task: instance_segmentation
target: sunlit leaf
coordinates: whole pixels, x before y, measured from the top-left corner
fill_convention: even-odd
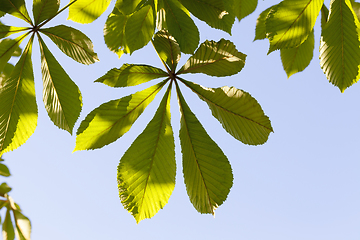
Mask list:
[[[117,9],[125,15],[129,15],[133,13],[141,2],[144,2],[144,0],[117,0],[115,6]]]
[[[49,116],[56,126],[67,131],[71,134],[75,123],[78,118],[79,117],[82,105],[81,94],[79,89],[76,85],[70,78],[49,50],[41,38],[39,39],[41,54],[41,67],[44,87],[43,94],[43,100]]]
[[[311,32],[315,24],[318,15],[325,0],[299,0],[295,1],[291,0],[284,0],[273,8],[269,13],[266,22],[267,39],[268,38],[270,42],[269,53],[275,50],[280,49],[296,47],[306,40],[306,39]]]
[[[225,130],[235,138],[246,144],[255,145],[262,144],[266,142],[271,131],[273,131],[269,118],[264,113],[259,103],[248,93],[233,87],[210,88],[206,88],[188,81],[182,80],[183,83],[194,91],[200,98],[206,102],[211,110],[213,115],[222,125]]]
[[[79,30],[63,25],[59,25],[54,27],[43,29],[41,29],[41,32],[48,36],[59,48],[63,52],[70,57],[76,61],[80,63],[88,65],[99,61],[97,54],[93,50],[93,44],[89,38]]]
[[[72,21],[84,24],[91,23],[103,14],[109,5],[111,1],[112,0],[76,0],[69,8],[69,13],[68,20],[72,20]]]
[[[6,212],[5,218],[3,223],[2,224],[2,232],[3,240],[13,240],[15,238],[15,234],[13,225],[11,220],[10,209],[8,208]]]
[[[16,229],[15,233],[18,239],[23,240],[29,240],[31,239],[30,234],[31,236],[31,224],[29,219],[25,216],[18,210],[14,210],[13,212],[14,214]]]
[[[7,166],[3,164],[0,163],[0,175],[5,177],[9,177],[11,175],[9,170]]]
[[[126,45],[125,31],[125,27],[128,20],[129,16],[125,15],[117,10],[117,8],[114,8],[113,12],[109,15],[106,21],[104,28],[104,35],[105,43],[110,50],[115,52],[119,51],[123,51],[125,53],[129,53],[130,51],[127,44]]]
[[[18,33],[25,30],[28,30],[28,28],[24,27],[19,27],[9,26],[1,24],[0,25],[0,39],[3,38],[4,38],[11,35],[15,33]]]
[[[179,45],[182,52],[189,54],[192,54],[197,47],[199,43],[199,32],[188,11],[181,3],[176,0],[163,0],[164,4],[165,16],[167,29],[171,35],[175,38]]]
[[[105,84],[111,87],[122,87],[133,86],[147,82],[151,80],[156,79],[162,77],[167,77],[169,74],[160,69],[147,65],[124,64],[120,69],[113,68],[109,71],[103,76],[96,80],[95,82],[100,82]]]
[[[322,30],[320,46],[320,64],[328,80],[343,92],[347,88],[359,80],[360,51],[360,44],[359,35],[360,23],[352,8],[349,0],[335,0],[331,2],[329,19]]]
[[[170,70],[175,71],[177,65],[180,59],[181,55],[180,48],[177,42],[176,41],[167,31],[161,30],[154,35],[153,43],[156,50],[159,55],[159,56],[167,65],[170,69]]]
[[[329,10],[328,9],[325,5],[324,3],[321,9],[321,28],[324,29],[325,27],[326,22],[327,24],[329,14]]]
[[[27,22],[31,24],[32,22],[30,17],[26,8],[26,5],[24,0],[1,0],[0,9],[0,11],[10,14]]]
[[[233,4],[235,14],[239,21],[247,16],[253,12],[254,12],[257,6],[258,2],[258,0],[234,0]]]
[[[210,26],[227,32],[227,33],[231,34],[231,29],[233,24],[235,20],[235,15],[227,11],[226,4],[225,2],[229,0],[196,0],[198,1],[190,0],[180,0],[181,3],[196,17],[205,22]],[[232,5],[236,7],[236,4]]]
[[[268,15],[271,10],[271,9],[276,7],[276,5],[272,6],[263,11],[258,17],[256,22],[255,35],[254,41],[257,40],[265,39],[266,37],[266,19]]]
[[[115,100],[110,101],[101,105],[88,114],[81,124],[77,131],[76,146],[74,151],[100,148],[115,141],[126,133],[130,129],[132,125],[154,98],[157,93],[161,90],[166,81],[163,82],[131,95]]]
[[[3,69],[12,56],[18,56],[17,52],[18,53],[21,53],[20,44],[22,41],[26,36],[26,34],[14,39],[16,40],[10,39],[3,39],[0,43],[0,74],[3,70]]]
[[[175,186],[175,176],[176,172],[174,139],[170,121],[170,87],[164,97],[155,115],[141,134],[136,139],[121,159],[118,168],[118,183],[120,198],[124,206],[134,217],[137,223],[144,219],[153,217],[156,213],[166,205]]]
[[[5,183],[1,183],[0,186],[0,196],[4,196],[4,195],[12,190],[13,189],[6,184],[8,183],[3,182]]]
[[[179,71],[178,74],[191,73],[203,73],[212,76],[228,76],[233,75],[239,72],[244,67],[246,55],[240,52],[236,49],[234,44],[228,40],[222,39],[218,42],[206,40],[204,43],[202,43],[194,55],[190,57],[184,65]]]
[[[285,49],[280,49],[280,53],[283,66],[284,69],[287,74],[288,78],[293,74],[299,72],[303,71],[310,63],[313,57],[314,43],[314,31],[313,31],[309,35],[307,39],[300,45],[298,47]]]
[[[127,46],[129,47],[130,53],[143,47],[150,41],[154,33],[155,29],[155,21],[151,5],[148,5],[131,15],[127,21],[125,28],[125,34]]]
[[[0,97],[1,101],[0,108],[0,155],[5,152],[7,152],[15,149],[27,141],[27,140],[33,133],[37,124],[37,107],[35,97],[34,79],[31,58],[31,53],[33,38],[31,38],[24,51],[20,59],[16,65],[10,77],[3,82],[3,86],[0,90]]]
[[[35,25],[37,25],[45,20],[46,20],[56,15],[60,5],[60,0],[33,0],[33,13]]]
[[[184,180],[186,185],[186,189],[191,202],[197,211],[201,213],[209,213],[214,214],[215,209],[225,201],[232,185],[233,177],[231,167],[227,158],[215,142],[211,139],[194,114],[190,110],[178,88],[177,89],[181,114],[181,126],[179,134],[183,158],[183,166]]]
[[[354,11],[354,12],[360,21],[360,4],[359,2],[351,1],[352,7]]]

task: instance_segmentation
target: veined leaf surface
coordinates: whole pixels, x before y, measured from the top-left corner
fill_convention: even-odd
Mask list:
[[[130,15],[135,12],[135,11],[140,3],[145,1],[141,0],[117,0],[115,6],[117,9],[125,15]]]
[[[270,48],[268,53],[278,49],[297,47],[303,42],[304,42],[313,29],[318,15],[325,0],[299,0],[295,1],[291,0],[284,0],[270,11],[266,20],[266,25],[267,37],[270,42]]]
[[[10,208],[7,208],[5,218],[3,223],[2,224],[2,232],[3,240],[13,240],[15,238],[15,234],[14,229],[11,218],[10,211],[11,211]]]
[[[71,134],[76,121],[79,117],[82,105],[81,94],[79,89],[76,85],[70,78],[49,50],[41,38],[39,38],[41,57],[41,67],[44,87],[43,94],[43,100],[49,116],[56,126],[67,131]]]
[[[68,56],[80,63],[88,65],[99,61],[97,54],[93,50],[93,44],[89,38],[79,30],[63,25],[59,25],[54,27],[43,29],[41,29],[41,32],[48,36],[59,48],[63,52]]]
[[[120,198],[124,206],[134,217],[137,223],[146,218],[151,218],[161,209],[165,206],[168,201],[175,186],[175,176],[176,172],[174,139],[170,121],[170,87],[166,93],[155,115],[141,134],[136,139],[121,159],[118,168],[118,183]]]
[[[170,69],[170,70],[175,71],[177,65],[180,59],[181,55],[181,53],[179,45],[176,41],[167,31],[161,30],[155,34],[153,42],[156,50],[159,55],[159,56],[167,65]]]
[[[26,27],[21,27],[9,26],[1,24],[0,25],[0,39],[4,38],[13,34],[16,33],[26,30],[28,30],[28,28]]]
[[[180,47],[181,51],[187,54],[192,54],[197,47],[199,43],[199,32],[188,11],[178,0],[163,0],[164,4],[165,13],[166,25],[170,34],[175,38],[178,43]]]
[[[257,6],[258,2],[258,0],[234,0],[233,6],[235,11],[234,10],[235,14],[239,21],[247,16],[253,12],[254,12]]]
[[[113,68],[109,71],[103,76],[96,80],[95,82],[100,82],[105,84],[111,87],[122,87],[133,86],[147,82],[151,80],[156,79],[162,77],[167,77],[168,73],[165,72],[161,69],[147,65],[124,64],[120,69]]]
[[[235,14],[227,12],[226,3],[229,0],[196,0],[198,1],[190,0],[180,0],[181,3],[196,17],[201,20],[205,22],[210,26],[214,28],[220,29],[227,32],[227,33],[231,34],[231,29],[233,24],[235,20]]]
[[[6,64],[9,60],[19,49],[20,44],[27,34],[23,34],[25,35],[20,36],[17,38],[13,40],[14,39],[3,39],[0,43],[0,72],[2,72]]]
[[[81,150],[86,150],[100,148],[115,141],[126,133],[130,129],[132,125],[154,98],[155,96],[161,89],[166,82],[166,80],[162,82],[134,94],[115,100],[110,101],[101,105],[86,116],[86,118],[82,121],[80,126],[77,131],[76,146],[74,151]]]
[[[45,20],[46,20],[56,15],[60,5],[60,0],[33,0],[33,13],[35,25],[37,25]]]
[[[360,44],[359,35],[360,23],[351,6],[351,2],[348,0],[335,0],[331,1],[329,17],[328,21],[322,30],[320,46],[320,64],[328,80],[343,92],[347,88],[359,80],[360,51]]]
[[[283,66],[284,69],[287,74],[288,78],[293,74],[299,72],[303,71],[310,63],[313,57],[314,43],[314,31],[313,31],[309,35],[307,39],[300,45],[298,47],[285,49],[280,49],[280,53]]]
[[[231,167],[227,158],[215,142],[211,139],[195,116],[191,111],[184,99],[178,87],[177,90],[181,114],[181,126],[179,134],[183,158],[183,170],[186,189],[191,202],[197,211],[201,213],[209,213],[214,214],[216,208],[222,204],[226,199],[232,185],[233,177]]]
[[[31,18],[30,17],[26,8],[26,5],[24,0],[1,0],[0,9],[0,11],[10,14],[27,22],[30,24],[32,24]]]
[[[258,102],[248,93],[233,87],[226,87],[211,89],[213,88],[206,88],[188,81],[182,80],[183,83],[194,91],[200,98],[206,102],[211,110],[213,115],[222,125],[225,130],[235,138],[246,144],[255,145],[262,144],[266,142],[271,131],[273,131],[269,118],[265,115]]]
[[[33,71],[31,59],[31,52],[33,40],[33,36],[26,47],[20,59],[16,65],[10,77],[3,82],[3,86],[0,90],[0,97],[1,101],[0,108],[0,154],[10,151],[15,149],[27,141],[27,139],[34,133],[37,123],[37,107],[35,97],[35,92]]]
[[[18,210],[13,210],[16,228],[16,229],[15,233],[18,239],[25,240],[30,240],[31,238],[31,224],[29,219],[25,216]]]
[[[178,74],[191,73],[203,73],[212,76],[216,76],[220,77],[233,75],[239,72],[244,67],[246,55],[240,52],[236,49],[234,44],[228,40],[222,39],[218,42],[206,40],[204,43],[202,43],[194,55],[190,57],[184,65],[178,72]]]
[[[257,40],[265,39],[267,37],[266,34],[266,20],[268,15],[271,10],[271,9],[276,7],[276,5],[275,5],[273,6],[272,6],[263,11],[258,17],[256,22],[255,35],[254,41]]]
[[[109,5],[111,1],[112,0],[77,0],[76,2],[72,4],[69,8],[69,13],[68,20],[72,20],[72,21],[84,24],[91,23],[103,14]]]

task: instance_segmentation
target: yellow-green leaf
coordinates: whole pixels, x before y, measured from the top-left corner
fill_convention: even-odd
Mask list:
[[[2,232],[3,240],[13,240],[15,237],[14,227],[13,226],[10,213],[10,208],[8,208],[6,212],[5,218],[3,223],[2,224]]]
[[[155,34],[153,41],[154,46],[159,56],[167,65],[170,69],[174,72],[179,61],[181,56],[181,53],[179,45],[176,41],[167,31],[163,30],[161,30]]]
[[[30,17],[26,8],[26,5],[24,0],[1,0],[0,9],[0,11],[10,14],[27,22],[30,24],[32,24],[31,18]]]
[[[90,23],[92,22],[102,15],[110,4],[111,0],[76,0],[76,2],[72,4],[69,8],[69,13],[68,20],[72,20],[72,21],[84,24]]]

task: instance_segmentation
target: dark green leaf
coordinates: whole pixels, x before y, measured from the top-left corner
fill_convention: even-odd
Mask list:
[[[101,105],[88,114],[81,124],[77,131],[76,146],[74,151],[100,148],[115,141],[126,133],[130,129],[132,125],[145,109],[152,101],[156,95],[161,89],[167,80],[166,80],[158,84],[150,87],[144,90],[117,100],[110,101]]]
[[[12,190],[13,189],[6,184],[8,183],[3,182],[5,183],[1,183],[0,188],[0,196],[4,196],[4,195]]]
[[[76,85],[70,78],[49,50],[41,38],[39,38],[39,41],[41,53],[41,66],[44,86],[43,97],[44,104],[50,118],[54,123],[57,126],[62,129],[67,130],[71,134],[75,123],[78,118],[79,117],[82,105],[81,94],[79,89]]]
[[[2,176],[9,177],[11,175],[9,170],[7,166],[3,164],[0,163],[0,175]]]
[[[56,15],[60,5],[60,0],[33,0],[33,13],[35,25],[37,25],[45,20],[46,20]]]
[[[161,69],[146,65],[125,64],[119,69],[114,68],[109,71],[103,76],[94,82],[100,82],[105,84],[111,87],[122,87],[133,86],[144,83],[157,78],[163,77],[167,77],[169,75]]]
[[[155,48],[161,59],[165,62],[172,72],[174,72],[179,61],[181,56],[180,48],[177,42],[176,41],[167,31],[161,30],[155,34],[153,42]]]
[[[76,61],[80,63],[88,65],[99,61],[97,54],[93,50],[93,44],[89,38],[79,30],[63,25],[59,25],[54,27],[43,29],[41,29],[41,32],[48,36],[59,48],[63,52],[70,57]]]
[[[168,201],[175,186],[175,176],[176,172],[174,139],[170,121],[170,87],[169,87],[155,115],[141,134],[136,139],[121,159],[118,168],[118,183],[120,198],[125,208],[133,215],[137,222],[139,222],[144,219],[153,217],[157,212],[165,206]]]
[[[228,40],[222,39],[218,42],[206,40],[204,43],[202,43],[194,55],[190,57],[184,65],[179,71],[178,74],[191,73],[203,73],[212,76],[216,76],[220,77],[233,75],[239,72],[244,67],[246,55],[240,52],[236,49],[234,44]]]
[[[191,111],[180,92],[179,88],[177,88],[178,95],[181,114],[181,126],[179,134],[183,157],[183,166],[184,180],[186,185],[186,189],[191,202],[197,211],[201,213],[209,213],[214,214],[215,209],[225,201],[232,185],[233,177],[231,167],[227,158],[215,142],[211,139],[195,116]]]
[[[23,20],[29,23],[30,24],[32,24],[31,18],[29,16],[28,12],[26,8],[26,5],[24,0],[1,0],[0,9],[0,11],[10,14]]]
[[[10,39],[3,39],[0,43],[0,74],[5,66],[5,65],[9,60],[12,56],[18,56],[19,51],[19,49],[21,53],[21,50],[19,46],[22,41],[26,36],[26,34],[14,39],[16,40]]]
[[[117,9],[125,15],[129,15],[133,13],[134,13],[138,6],[141,2],[144,2],[144,0],[117,0],[115,6]]]

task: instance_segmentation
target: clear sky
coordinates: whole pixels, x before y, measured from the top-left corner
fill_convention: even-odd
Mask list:
[[[238,50],[248,55],[244,69],[237,75],[226,78],[214,78],[200,74],[183,76],[187,79],[209,87],[233,86],[246,91],[256,98],[271,121],[274,131],[264,145],[254,147],[242,144],[224,131],[219,123],[213,118],[206,104],[184,89],[185,98],[209,134],[218,144],[227,156],[233,168],[234,184],[226,202],[216,210],[216,217],[198,214],[187,197],[182,175],[181,154],[178,137],[179,125],[179,113],[174,93],[172,101],[172,124],[175,135],[177,168],[176,187],[168,203],[154,218],[144,220],[138,224],[122,206],[118,196],[116,173],[119,159],[152,117],[161,97],[157,97],[128,133],[115,142],[99,150],[72,152],[75,146],[75,135],[77,127],[89,112],[102,103],[136,92],[148,85],[133,87],[129,89],[115,89],[93,81],[114,67],[120,68],[123,63],[142,63],[163,67],[151,44],[129,56],[123,56],[120,60],[106,48],[103,38],[103,26],[114,2],[100,19],[89,25],[77,24],[66,20],[68,12],[61,13],[53,24],[64,24],[80,29],[92,39],[101,62],[88,66],[84,66],[72,60],[59,51],[52,42],[46,39],[47,44],[63,67],[80,88],[83,96],[83,109],[72,136],[53,125],[46,113],[42,101],[42,84],[39,52],[37,41],[33,50],[33,61],[39,113],[38,126],[33,136],[20,148],[3,156],[13,176],[5,180],[12,188],[11,195],[31,220],[33,228],[32,239],[41,240],[135,239],[180,240],[186,239],[303,240],[335,240],[342,239],[351,240],[360,239],[360,107],[360,83],[355,84],[343,93],[328,82],[319,65],[320,17],[316,23],[314,57],[308,68],[288,79],[282,67],[278,50],[267,56],[269,44],[267,40],[253,42],[256,20],[261,11],[280,1],[259,1],[257,10],[239,23],[234,24],[231,36],[197,21],[201,34],[201,41],[225,38],[234,42]],[[19,21],[7,16],[1,19],[6,24],[16,23],[20,27]],[[32,8],[31,1],[27,1],[29,13]],[[183,55],[181,63],[185,62],[189,56]],[[69,2],[62,0],[62,6]]]

